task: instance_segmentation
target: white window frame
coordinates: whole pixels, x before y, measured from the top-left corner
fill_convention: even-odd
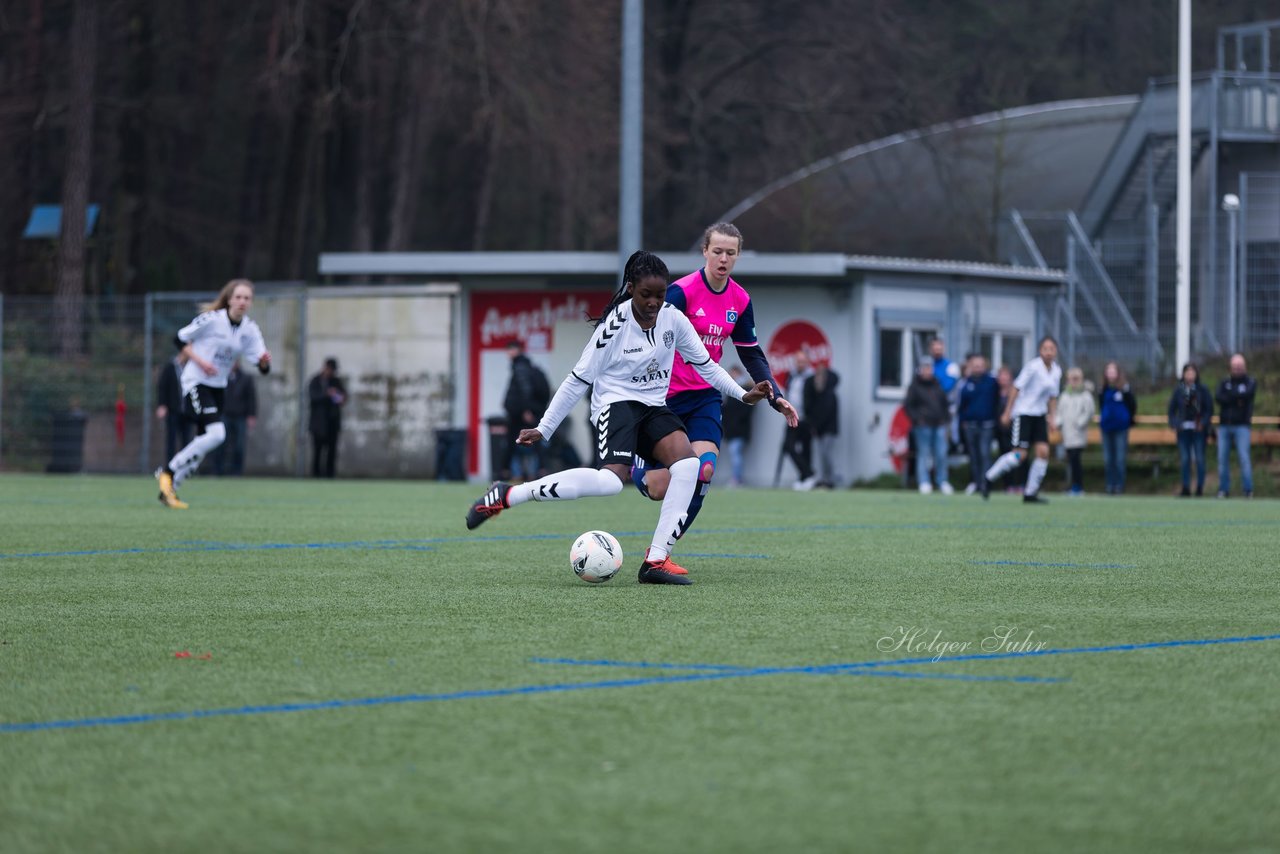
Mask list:
[[[1034,338],[1033,330],[1009,328],[980,328],[976,336],[980,344],[982,336],[992,336],[992,349],[990,371],[995,372],[1002,363],[999,357],[1002,353],[1005,336],[1017,336],[1023,338],[1023,346],[1020,360],[1015,364],[1007,365],[1015,377],[1022,367],[1031,357],[1030,349]]]
[[[874,350],[872,383],[875,400],[896,401],[904,399],[919,360],[924,354],[916,354],[913,344],[918,336],[941,337],[945,326],[945,316],[940,312],[883,309],[875,311],[874,334]],[[899,343],[900,374],[898,386],[881,384],[881,333],[886,330],[900,331],[902,335]]]

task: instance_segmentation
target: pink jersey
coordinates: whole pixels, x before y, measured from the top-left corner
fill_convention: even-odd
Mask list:
[[[692,323],[713,361],[718,363],[722,357],[725,340],[731,340],[739,347],[753,347],[758,345],[750,297],[744,289],[730,277],[723,292],[713,292],[706,279],[703,270],[699,269],[668,286],[666,301],[680,309]],[[668,397],[685,391],[708,389],[709,385],[678,353],[675,359]]]

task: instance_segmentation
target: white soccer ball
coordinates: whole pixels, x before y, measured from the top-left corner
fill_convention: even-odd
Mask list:
[[[613,535],[605,531],[593,530],[584,533],[577,538],[570,549],[570,565],[577,576],[588,583],[600,583],[608,581],[619,571],[623,562],[623,553],[620,543]]]

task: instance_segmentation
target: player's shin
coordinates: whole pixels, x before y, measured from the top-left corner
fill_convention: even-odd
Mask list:
[[[583,497],[599,497],[615,495],[622,491],[622,481],[610,471],[602,469],[593,469],[584,467],[558,472],[530,482],[512,487],[507,496],[509,507],[531,501],[546,501],[571,500]]]
[[[697,459],[691,457],[677,461],[669,467],[671,480],[661,506],[659,520],[648,555],[648,561],[660,561],[669,555],[677,539],[682,535],[687,523],[687,511],[697,486],[699,464]]]

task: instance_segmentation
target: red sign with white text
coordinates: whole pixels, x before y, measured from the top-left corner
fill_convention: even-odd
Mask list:
[[[766,349],[766,353],[772,373],[781,387],[785,389],[790,373],[795,369],[795,353],[804,353],[812,365],[821,362],[829,365],[832,357],[831,346],[827,338],[820,328],[810,322],[802,320],[793,320],[783,324],[772,335]]]
[[[566,291],[512,292],[473,291],[470,296],[470,351],[468,355],[469,414],[468,470],[474,474],[479,470],[479,439],[483,435],[481,419],[482,355],[484,351],[502,350],[513,340],[520,341],[531,354],[548,353],[555,348],[554,331],[557,323],[563,321],[581,321],[582,336],[580,341],[566,343],[575,347],[584,346],[591,331],[586,317],[601,314],[611,295],[602,291]],[[553,391],[559,378],[551,378]]]

